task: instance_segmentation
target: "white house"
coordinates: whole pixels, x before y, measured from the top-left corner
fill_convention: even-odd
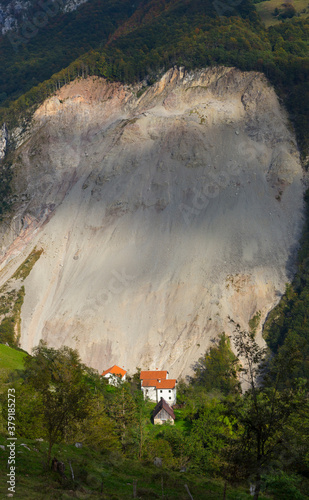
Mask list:
[[[176,389],[177,379],[168,379],[168,371],[141,371],[140,376],[141,383],[141,387],[145,399],[147,398],[155,402],[159,402],[163,398],[170,405],[176,404]]]
[[[113,385],[117,385],[119,381],[125,381],[126,379],[126,374],[127,372],[123,369],[117,366],[118,365],[113,365],[112,367],[102,373],[102,377],[108,379],[109,384]]]

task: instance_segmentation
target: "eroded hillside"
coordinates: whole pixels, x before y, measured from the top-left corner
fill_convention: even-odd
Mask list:
[[[232,68],[217,68],[191,73],[172,69],[150,88],[130,87],[94,78],[76,81],[64,87],[38,109],[27,131],[9,131],[18,146],[12,159],[13,193],[17,193],[11,217],[1,226],[2,246],[0,286],[9,281],[12,290],[12,275],[32,251],[42,252],[30,271],[16,286],[24,285],[24,299],[20,316],[21,347],[29,351],[43,338],[52,346],[67,345],[78,348],[84,362],[100,370],[116,363],[134,372],[135,367],[166,368],[175,376],[188,373],[192,364],[205,350],[213,337],[223,331],[230,333],[229,316],[246,328],[250,319],[260,310],[262,323],[270,309],[277,303],[293,270],[292,265],[302,224],[303,196],[302,171],[295,139],[273,89],[260,73],[244,73]]]

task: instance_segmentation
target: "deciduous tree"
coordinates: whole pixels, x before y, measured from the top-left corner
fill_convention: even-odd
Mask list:
[[[33,351],[33,355],[26,358],[25,365],[26,366],[24,383],[34,388],[39,394],[42,402],[43,422],[43,426],[49,445],[48,449],[47,466],[50,460],[53,445],[63,439],[68,428],[73,424],[84,419],[89,413],[91,408],[90,404],[92,397],[92,392],[85,376],[86,368],[81,362],[77,351],[64,346],[58,350],[48,347],[42,340],[39,345]]]

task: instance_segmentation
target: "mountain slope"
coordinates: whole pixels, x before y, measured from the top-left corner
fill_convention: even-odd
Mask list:
[[[41,19],[38,18],[37,21],[40,25],[40,19],[42,23],[42,12],[48,13],[53,16],[60,12],[69,12],[73,11],[88,0],[58,0],[43,2],[39,2],[36,0],[29,0],[22,3],[17,0],[0,0],[0,29],[3,35],[4,34],[12,30],[18,29],[22,24],[31,20],[35,20],[39,12],[41,15]]]
[[[290,266],[301,228],[303,204],[302,172],[295,140],[289,129],[287,119],[273,90],[261,74],[241,72],[232,68],[215,68],[192,73],[172,69],[157,83],[141,94],[141,86],[131,87],[94,78],[76,81],[64,87],[37,110],[30,129],[18,137],[19,147],[12,161],[13,191],[20,194],[13,207],[14,215],[2,225],[2,245],[1,284],[5,283],[34,247],[44,250],[29,275],[24,279],[25,295],[21,311],[21,346],[28,351],[43,337],[53,346],[66,345],[77,347],[84,362],[101,370],[114,362],[133,371],[136,366],[155,368],[168,367],[172,375],[188,374],[191,365],[208,346],[212,337],[223,331],[229,332],[228,314],[245,326],[253,315],[260,310],[262,320],[278,300],[290,275]]]
[[[102,46],[107,42],[108,38],[134,11],[138,6],[138,1],[134,8],[129,0],[92,0],[79,6],[78,10],[69,11],[69,5],[73,3],[58,0],[53,2],[33,2],[33,6],[29,4],[25,16],[20,19],[16,29],[7,32],[4,36],[0,37],[0,63],[1,67],[0,82],[0,102],[3,107],[9,100],[15,99],[33,87],[67,66],[76,58],[88,50]]]

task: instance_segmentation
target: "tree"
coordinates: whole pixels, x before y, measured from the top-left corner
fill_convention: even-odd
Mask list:
[[[71,431],[72,440],[80,442],[92,448],[100,451],[100,453],[120,449],[120,442],[115,430],[115,423],[107,416],[104,397],[102,393],[97,393],[93,399],[88,416],[80,422],[75,424]]]
[[[72,425],[83,420],[89,414],[91,407],[90,402],[92,398],[92,392],[85,376],[87,368],[81,363],[77,351],[69,348],[65,346],[57,350],[47,347],[46,343],[42,341],[33,351],[33,356],[28,356],[25,361],[25,376],[24,383],[35,389],[40,396],[42,402],[43,424],[44,432],[49,442],[47,461],[48,467],[51,455],[51,451],[54,444],[63,440],[66,432]]]
[[[113,394],[113,397],[108,401],[107,410],[108,414],[115,424],[115,430],[120,439],[123,449],[127,448],[132,440],[132,436],[129,436],[130,425],[135,422],[137,408],[133,397],[130,391],[130,387],[129,383],[120,383]]]
[[[222,468],[222,450],[226,447],[230,435],[234,433],[232,425],[229,418],[225,413],[225,407],[222,402],[212,399],[204,403],[193,419],[191,431],[188,440],[189,449],[191,457],[192,467],[204,472],[209,472],[216,473]]]
[[[150,420],[149,413],[149,408],[147,402],[144,398],[143,392],[139,389],[134,391],[134,396],[136,408],[136,413],[134,431],[135,442],[136,442],[138,449],[138,457],[140,461],[142,458],[143,452],[147,436],[147,426]],[[139,384],[141,382],[138,380]]]
[[[289,428],[291,421],[301,412],[306,400],[305,381],[299,380],[291,387],[279,390],[282,371],[287,368],[286,359],[282,365],[280,358],[272,369],[267,358],[267,350],[258,346],[252,333],[241,331],[240,325],[233,322],[235,329],[235,336],[234,341],[238,354],[242,359],[244,365],[242,369],[244,379],[248,385],[248,389],[243,396],[239,396],[231,402],[226,401],[227,414],[234,417],[237,421],[238,433],[231,441],[227,451],[230,462],[234,465],[234,475],[236,475],[235,470],[240,470],[244,476],[251,477],[255,483],[254,500],[258,500],[261,486],[261,476],[273,462],[274,459],[279,460],[284,440],[285,431]]]
[[[27,385],[16,385],[16,421],[18,422],[18,426],[16,426],[16,434],[21,437],[31,439],[44,438],[44,428],[43,423],[44,419],[43,414],[43,408],[42,399],[37,391],[33,391],[33,388]]]
[[[195,385],[203,386],[205,390],[210,391],[216,389],[225,395],[239,391],[239,383],[237,374],[239,370],[239,365],[238,360],[231,350],[229,338],[223,332],[219,337],[219,338],[213,341],[213,345],[206,351],[205,355],[200,358],[194,367],[195,374],[190,381]]]

